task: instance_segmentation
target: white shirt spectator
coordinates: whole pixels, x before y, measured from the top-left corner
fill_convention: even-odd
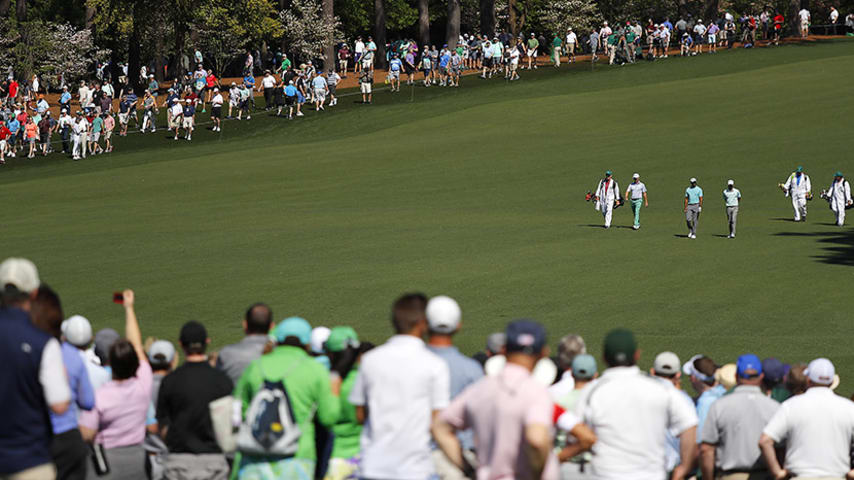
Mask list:
[[[395,335],[383,345],[365,354],[361,361],[358,376],[348,399],[354,405],[367,407],[367,416],[361,438],[362,453],[361,474],[364,478],[412,480],[424,480],[435,473],[430,443],[431,439],[430,428],[432,421],[432,412],[447,407],[450,399],[450,382],[447,362],[428,350],[421,339],[408,335]]]
[[[212,106],[215,107],[221,107],[223,104],[223,98],[221,94],[222,93],[217,92],[214,96],[211,101]]]
[[[262,80],[262,87],[266,89],[267,88],[274,88],[276,82],[275,78],[271,75],[266,75]]]
[[[573,32],[569,32],[566,36],[566,40],[567,44],[576,44],[577,42],[577,37],[575,33]]]
[[[559,381],[548,387],[550,397],[557,403],[572,391],[575,387],[575,382],[571,370],[568,370],[563,373]]]
[[[363,53],[365,50],[365,43],[360,40],[359,40],[355,42],[355,46],[354,49],[355,53]]]
[[[41,361],[39,367],[39,381],[43,389],[45,400],[48,405],[55,405],[70,401],[71,397],[71,392],[68,380],[65,371],[65,367],[62,358],[61,348],[59,343],[56,339],[52,338],[45,345],[42,351]]]
[[[836,23],[837,22],[839,17],[839,14],[838,10],[832,7],[830,14],[830,19],[832,23]]]
[[[699,36],[703,36],[706,33],[707,29],[702,23],[698,23],[694,28],[694,32]]]
[[[762,432],[778,443],[786,441],[786,451],[784,468],[794,477],[825,477],[844,478],[850,469],[850,454],[852,442],[854,438],[854,403],[845,398],[836,395],[828,387],[811,387],[806,393],[791,398],[784,402]]]
[[[667,449],[666,439],[668,431],[681,433],[697,425],[698,419],[694,407],[679,397],[680,392],[674,388],[668,388],[660,382],[643,374],[637,366],[608,368],[600,378],[583,389],[575,411],[594,431],[598,439],[593,448],[592,469],[593,476],[599,480],[622,480],[628,478],[635,480],[659,480],[667,477],[666,455]]]
[[[810,15],[809,11],[805,9],[801,9],[798,13],[798,15],[802,23],[808,23],[810,19]]]

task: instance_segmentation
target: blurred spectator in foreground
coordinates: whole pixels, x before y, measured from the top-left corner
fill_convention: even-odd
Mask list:
[[[501,354],[505,345],[506,340],[504,332],[496,332],[487,336],[486,351],[475,353],[472,357],[483,366],[490,357]]]
[[[231,394],[234,386],[228,376],[210,365],[206,352],[210,340],[203,325],[195,320],[184,324],[180,332],[180,343],[185,355],[185,363],[164,377],[160,386],[157,403],[157,425],[169,451],[165,464],[164,473],[166,479],[199,480],[226,480],[229,474],[229,466],[216,441],[212,426],[209,404],[218,399]]]
[[[453,345],[453,336],[461,330],[461,310],[457,302],[452,298],[440,295],[430,299],[426,308],[426,313],[428,325],[428,349],[442,359],[447,364],[450,375],[450,396],[452,400],[465,390],[469,386],[484,377],[483,368],[476,361],[460,353],[458,348]],[[433,453],[439,478],[443,480],[461,480],[465,477],[458,467],[448,461],[446,456],[437,448]],[[463,448],[471,452],[474,448],[471,431],[460,431],[458,436]]]
[[[269,340],[268,335],[273,324],[272,318],[272,311],[269,306],[262,303],[255,303],[247,309],[242,325],[246,336],[240,342],[223,347],[219,352],[216,363],[217,368],[225,372],[232,381],[236,385],[248,365],[261,356]]]
[[[82,316],[78,315],[73,315],[62,323],[61,328],[66,341],[77,349],[78,354],[83,361],[91,384],[94,390],[98,389],[103,385],[111,380],[111,373],[105,369],[92,351],[87,350],[92,342],[93,338],[92,328],[89,320]]]
[[[429,478],[436,473],[430,445],[430,429],[432,418],[448,405],[450,396],[450,383],[448,366],[442,359],[428,350],[422,339],[428,328],[425,312],[427,299],[422,293],[404,294],[392,306],[392,323],[396,333],[386,343],[363,355],[358,376],[348,399],[356,407],[357,417],[365,426],[362,432],[362,454],[361,477],[371,479],[390,479]]]
[[[787,399],[792,395],[785,384],[786,376],[788,369],[781,361],[773,357],[762,360],[762,369],[763,377],[762,386],[764,391],[769,394],[771,398],[781,403]]]
[[[694,403],[690,396],[681,389],[681,364],[677,355],[672,352],[662,352],[655,357],[653,367],[650,372],[652,378],[658,380],[669,389],[676,389],[678,393],[677,396],[687,407],[694,409]],[[666,436],[666,461],[667,471],[672,471],[675,467],[681,463],[681,458],[679,434],[680,432],[674,429],[669,429]]]
[[[61,415],[50,413],[54,436],[51,448],[51,452],[57,471],[57,479],[84,480],[86,476],[89,453],[78,427],[78,415],[81,410],[92,410],[95,402],[94,394],[84,362],[76,348],[67,342],[61,342],[62,357],[71,391],[70,409]],[[43,284],[39,288],[31,313],[33,322],[52,336],[58,336],[64,317],[59,296],[49,287]]]
[[[702,432],[705,418],[712,403],[722,396],[726,393],[726,388],[720,384],[715,377],[718,367],[712,359],[704,355],[696,355],[683,365],[683,373],[690,376],[691,384],[694,389],[699,395],[696,400],[696,406],[698,418],[698,424],[697,428],[698,432]]]
[[[56,477],[56,470],[52,462],[51,449],[52,432],[48,412],[61,415],[68,411],[71,400],[71,393],[64,369],[61,348],[57,340],[39,329],[32,323],[29,314],[40,285],[38,271],[33,263],[26,259],[8,258],[0,266],[0,363],[3,367],[0,371],[0,453],[0,477],[51,480]]]
[[[626,329],[616,329],[607,334],[604,343],[604,358],[609,367],[597,382],[583,391],[576,408],[584,423],[591,426],[598,439],[593,448],[592,473],[599,480],[621,480],[627,478],[667,478],[666,453],[666,438],[668,430],[679,433],[681,463],[673,469],[671,479],[682,480],[691,471],[696,459],[696,412],[680,398],[678,390],[662,388],[658,381],[643,374],[636,365],[640,355],[634,335]]]
[[[779,480],[791,477],[828,478],[854,478],[854,472],[851,468],[851,449],[854,436],[854,403],[834,393],[831,388],[835,378],[835,368],[831,361],[825,358],[820,358],[810,362],[805,371],[807,379],[807,391],[784,402],[765,427],[759,441],[759,446],[772,477]],[[774,446],[785,444],[785,464],[781,466]]]
[[[147,476],[145,470],[145,453],[142,445],[145,435],[145,425],[151,399],[152,371],[143,347],[141,334],[134,308],[134,292],[126,289],[123,293],[123,304],[125,311],[125,337],[114,342],[109,349],[109,362],[113,379],[96,391],[96,404],[93,410],[82,413],[79,420],[81,432],[86,441],[95,444],[95,448],[103,449],[110,472],[97,478],[108,479],[146,480]]]
[[[598,375],[596,359],[591,355],[587,354],[580,354],[573,357],[571,370],[575,388],[555,403],[569,412],[574,412],[579,397],[584,388],[596,379]],[[561,480],[578,480],[592,478],[589,466],[592,456],[590,452],[585,452],[560,463]],[[562,449],[566,446],[569,439],[565,431],[558,431],[556,445]]]
[[[574,381],[572,367],[573,359],[578,355],[586,353],[586,344],[581,336],[573,334],[569,334],[561,338],[558,347],[558,352],[556,362],[559,372],[558,381],[549,387],[549,392],[555,402],[559,404],[559,400],[574,390]]]
[[[732,393],[724,396],[713,403],[709,411],[701,436],[700,465],[703,478],[719,478],[723,480],[750,480],[768,477],[768,470],[762,458],[756,439],[760,437],[763,429],[781,405],[763,393],[760,386],[764,378],[763,366],[758,357],[752,354],[746,354],[739,357],[737,363],[737,385]]]

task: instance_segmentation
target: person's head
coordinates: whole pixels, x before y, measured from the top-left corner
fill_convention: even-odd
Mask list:
[[[258,303],[251,305],[247,310],[243,322],[243,328],[246,335],[267,335],[271,329],[273,315],[270,307],[263,303]]]
[[[331,332],[330,328],[323,326],[313,327],[310,337],[310,353],[315,356],[325,354],[325,344]]]
[[[632,179],[633,179],[633,183],[637,183],[639,181],[640,177],[639,173],[634,173]]]
[[[805,373],[807,366],[802,364],[793,365],[788,373],[786,380],[786,388],[794,395],[798,395],[804,393],[808,387],[807,377]]]
[[[312,329],[309,323],[304,319],[300,317],[288,317],[279,323],[274,330],[274,336],[278,345],[285,346],[290,346],[305,349],[309,346],[311,339],[311,335]]]
[[[738,385],[742,385],[759,386],[764,378],[763,373],[762,364],[759,358],[753,354],[744,354],[739,357],[736,364],[736,381]]]
[[[172,343],[166,340],[155,340],[149,347],[147,351],[147,355],[150,364],[153,371],[170,371],[176,354],[175,348]]]
[[[496,355],[502,354],[506,345],[506,334],[503,332],[495,332],[487,336],[486,349],[486,356],[489,357]]]
[[[61,332],[66,341],[72,345],[80,349],[86,349],[92,340],[93,334],[91,325],[88,319],[80,315],[74,315],[61,323]]]
[[[733,190],[734,188],[734,180],[731,179],[727,181],[727,189],[729,190]]]
[[[605,173],[605,178],[611,178],[612,174],[613,173],[609,170],[608,169]]]
[[[841,171],[837,171],[834,175],[834,180],[837,181],[841,180],[843,177],[844,176],[842,172]]]
[[[650,370],[651,375],[669,380],[675,385],[679,384],[681,376],[680,366],[681,366],[680,360],[676,354],[672,352],[666,351],[658,354],[655,358],[651,372]]]
[[[528,319],[521,319],[510,322],[507,326],[505,332],[506,337],[505,354],[508,363],[513,363],[524,367],[532,371],[537,361],[541,358],[548,355],[546,331],[542,325],[535,321]]]
[[[691,187],[696,187],[697,185],[697,179],[693,177],[689,180]]]
[[[572,367],[574,358],[579,355],[587,353],[585,341],[583,339],[580,335],[572,334],[568,334],[560,339],[557,350],[557,365],[560,371],[563,372],[570,370]]]
[[[598,375],[596,359],[591,355],[584,353],[574,356],[571,365],[571,373],[576,385],[577,389],[596,378]]]
[[[696,355],[683,365],[683,373],[690,376],[692,385],[698,393],[702,393],[706,390],[713,387],[716,382],[714,376],[717,369],[717,366],[712,359],[704,355]]]
[[[207,347],[210,342],[206,329],[200,322],[194,321],[187,321],[182,327],[179,336],[179,341],[183,350],[187,356],[196,355],[204,355],[206,351]]]
[[[11,257],[4,260],[0,266],[0,300],[0,304],[4,307],[15,307],[26,311],[30,311],[31,301],[36,297],[40,284],[37,267],[28,259]]]
[[[444,295],[440,295],[430,299],[427,304],[425,311],[430,336],[452,336],[458,331],[461,325],[461,310],[458,304],[453,298]]]
[[[606,335],[604,342],[604,359],[606,364],[610,367],[623,367],[636,365],[640,355],[634,335],[630,330],[619,328],[611,331]]]
[[[401,296],[394,303],[392,309],[392,324],[397,334],[411,335],[421,338],[425,332],[427,325],[425,309],[427,304],[427,297],[421,293],[409,293]]]
[[[834,364],[829,359],[825,358],[818,358],[810,362],[804,372],[807,379],[807,388],[822,387],[833,388],[834,380],[836,376]]]
[[[30,314],[31,320],[33,324],[46,333],[58,339],[60,338],[62,332],[61,327],[64,318],[59,295],[44,283],[37,289],[37,294],[32,303]]]
[[[796,176],[801,176],[803,173],[804,169],[802,166],[798,166],[795,172]]]
[[[99,360],[102,366],[106,366],[110,364],[110,350],[114,343],[119,340],[120,336],[117,331],[111,328],[105,328],[95,333],[94,340],[94,348],[93,348],[95,355]]]
[[[139,366],[139,359],[136,351],[134,347],[127,339],[119,338],[109,347],[109,365],[112,370],[112,376],[114,380],[125,380],[134,376]]]

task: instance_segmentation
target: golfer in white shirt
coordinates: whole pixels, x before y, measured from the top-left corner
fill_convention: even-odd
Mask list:
[[[727,183],[727,188],[723,190],[723,196],[725,203],[729,229],[729,233],[728,238],[735,238],[738,212],[740,204],[741,194],[739,190],[734,187],[734,180],[730,179]]]
[[[633,229],[637,231],[640,227],[639,219],[641,206],[648,207],[648,201],[647,190],[644,184],[640,180],[640,175],[637,173],[633,173],[633,182],[628,187],[625,194],[625,198],[630,199],[632,210],[634,214],[634,220]]]
[[[597,187],[595,195],[596,207],[602,214],[604,218],[604,228],[610,228],[614,206],[619,203],[619,187],[617,183],[612,177],[612,172],[609,170],[605,172],[605,178],[600,181]]]
[[[854,403],[834,393],[830,387],[834,382],[835,368],[831,361],[824,357],[811,361],[805,371],[808,387],[806,393],[793,397],[782,403],[780,408],[765,427],[759,441],[759,446],[770,472],[775,479],[781,480],[789,477],[824,478],[854,478],[854,472],[851,468],[851,449],[854,436]],[[785,465],[781,467],[775,451],[775,445],[785,443]]]

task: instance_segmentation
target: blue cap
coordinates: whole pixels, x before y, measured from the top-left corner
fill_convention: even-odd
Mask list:
[[[597,364],[595,358],[589,354],[581,354],[574,357],[571,367],[573,377],[580,379],[592,379],[597,372]]]
[[[761,360],[755,354],[744,354],[739,357],[737,361],[737,376],[743,378],[751,378],[759,375],[763,372]]]
[[[762,361],[762,369],[765,374],[765,379],[771,382],[778,383],[782,381],[786,372],[786,366],[779,360],[773,357],[769,357]]]
[[[527,319],[520,319],[513,321],[506,326],[506,351],[509,353],[519,352],[527,354],[540,354],[546,343],[546,330],[540,323]]]
[[[274,330],[274,334],[276,341],[280,343],[284,342],[287,337],[296,337],[304,345],[308,345],[310,342],[312,329],[310,325],[305,319],[298,317],[289,317],[278,324]]]

